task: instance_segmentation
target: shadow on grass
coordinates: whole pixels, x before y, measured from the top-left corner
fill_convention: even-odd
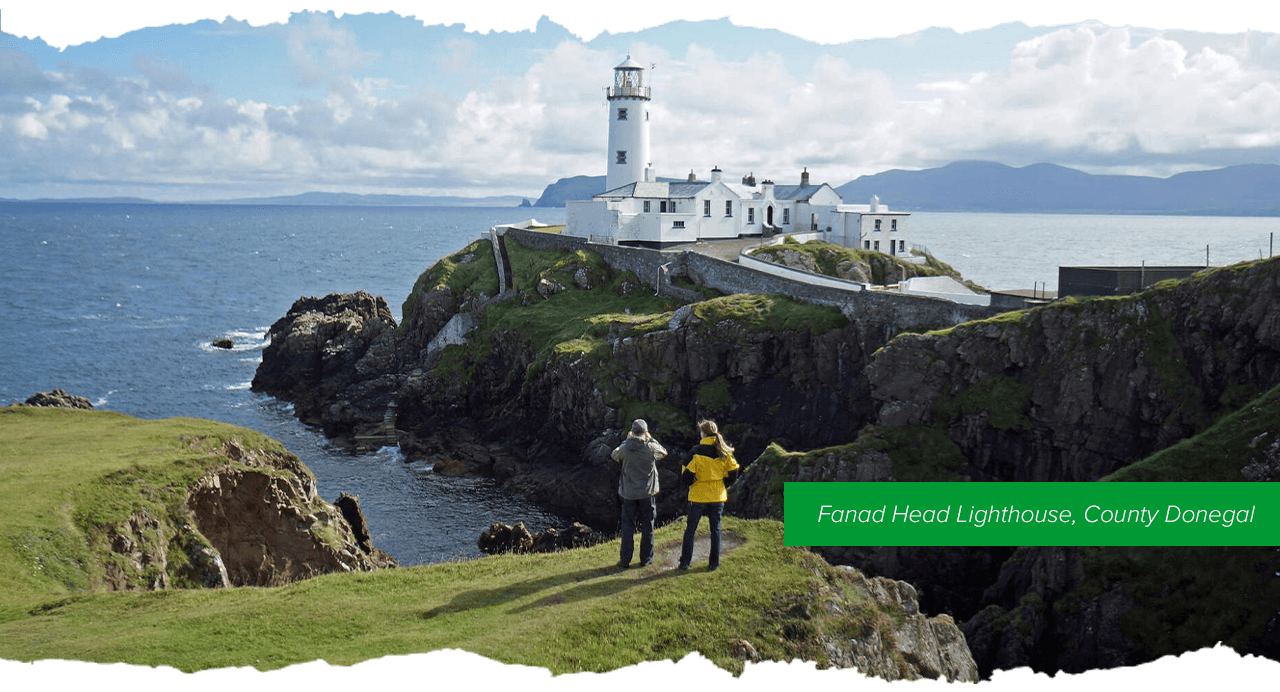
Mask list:
[[[534,595],[539,592],[575,583],[579,584],[507,611],[514,615],[541,607],[558,605],[622,593],[630,588],[679,576],[687,573],[673,569],[679,560],[682,539],[674,539],[655,544],[655,563],[652,567],[623,569],[610,565],[552,575],[489,589],[475,589],[458,593],[450,603],[427,610],[421,615],[424,619],[481,608],[493,608]],[[694,562],[706,563],[709,541],[709,536],[704,532],[697,536],[693,554]],[[741,536],[727,530],[722,533],[721,555],[725,554],[745,543]],[[693,572],[705,571],[703,567]]]

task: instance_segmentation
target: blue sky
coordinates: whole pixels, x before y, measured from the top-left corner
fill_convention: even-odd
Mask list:
[[[1054,3],[1032,8],[1012,3],[897,2],[835,11],[780,12],[777,2],[602,4],[548,2],[312,4],[333,14],[293,15],[302,5],[266,0],[216,3],[130,3],[127,8],[83,2],[30,3],[0,12],[0,30],[19,38],[0,48],[0,150],[0,197],[140,196],[171,201],[296,193],[314,190],[407,194],[535,196],[558,177],[603,174],[606,129],[601,91],[627,50],[653,65],[653,162],[660,175],[682,176],[718,165],[728,172],[789,179],[803,166],[832,184],[893,168],[921,169],[963,159],[996,160],[1013,166],[1047,161],[1092,172],[1160,175],[1241,163],[1280,163],[1280,11],[1232,1],[1181,9],[1129,2]],[[716,20],[725,17],[735,25],[786,32],[737,31],[726,22],[645,31],[672,20]],[[1015,19],[1045,29],[990,29]],[[399,16],[344,16],[343,11],[397,11]],[[969,33],[940,35],[931,25]]]

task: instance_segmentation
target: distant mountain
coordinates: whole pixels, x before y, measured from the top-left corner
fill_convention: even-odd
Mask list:
[[[546,187],[542,195],[532,206],[539,207],[563,207],[567,201],[591,199],[595,195],[605,191],[606,176],[581,176],[562,178]],[[656,181],[663,182],[680,182],[685,179],[664,177],[659,176]]]
[[[1110,175],[1093,175],[1065,167],[1044,163],[1018,168],[990,162],[967,161],[919,171],[893,170],[858,178],[836,188],[847,203],[867,203],[873,194],[892,209],[930,211],[1149,214],[1280,216],[1280,165],[1266,164],[1241,165],[1214,170],[1183,173],[1168,178]]]
[[[534,204],[535,207],[563,207],[567,201],[589,199],[593,196],[605,191],[606,176],[586,176],[580,175],[568,178],[562,178],[547,186],[542,194]]]
[[[481,207],[518,207],[525,198],[518,196],[461,197],[457,196],[417,196],[409,195],[309,192],[296,195],[255,198],[245,198],[207,202],[212,204],[260,205],[337,206],[458,206]]]

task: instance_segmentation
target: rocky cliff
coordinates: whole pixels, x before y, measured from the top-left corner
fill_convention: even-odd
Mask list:
[[[797,454],[773,447],[744,474],[734,498],[738,512],[764,515],[779,511],[781,486],[786,480],[941,480],[1028,481],[1165,480],[1270,480],[1275,476],[1269,450],[1279,428],[1276,385],[1280,380],[1280,259],[1216,269],[1130,297],[1065,302],[933,332],[899,335],[872,358],[865,371],[877,411],[855,441],[830,449]],[[1038,670],[1076,672],[1092,668],[1133,664],[1223,641],[1242,651],[1280,658],[1280,553],[1271,548],[1021,548],[849,548],[822,549],[828,559],[911,581],[924,590],[926,608],[953,613],[961,621],[983,675],[995,669],[1029,665]]]
[[[394,560],[372,546],[355,498],[340,498],[341,510],[317,496],[315,478],[306,466],[277,442],[257,432],[212,421],[182,418],[143,420],[117,413],[65,407],[12,406],[0,408],[0,427],[12,453],[3,458],[10,513],[5,532],[18,538],[6,545],[5,582],[48,596],[94,590],[143,590],[280,584],[327,572],[365,571],[396,565]]]
[[[350,440],[373,435],[384,424],[387,405],[395,401],[395,435],[408,457],[432,460],[442,470],[492,475],[514,489],[599,528],[616,526],[616,468],[608,456],[632,418],[644,417],[667,448],[680,453],[694,444],[694,423],[701,417],[719,419],[744,460],[751,460],[773,441],[810,449],[851,439],[875,411],[863,369],[871,354],[892,336],[892,330],[867,316],[792,301],[777,295],[718,296],[684,305],[658,296],[631,272],[612,267],[593,252],[527,249],[509,237],[505,243],[512,274],[510,288],[500,287],[489,241],[480,241],[442,260],[422,275],[404,305],[403,322],[396,328],[378,300],[362,294],[301,299],[273,327],[253,388],[294,402],[301,419],[323,426],[327,434]],[[684,506],[678,493],[662,493],[661,516],[673,516]],[[661,484],[675,488],[678,453],[661,472]]]
[[[172,512],[136,511],[123,523],[101,529],[107,555],[103,586],[110,590],[159,589],[173,587],[220,587],[277,585],[328,572],[368,571],[397,565],[394,559],[371,545],[362,546],[356,535],[368,527],[348,521],[342,512],[316,495],[314,477],[295,455],[274,450],[248,447],[236,438],[220,445],[214,452],[228,459],[226,464],[210,470],[185,490],[185,499]]]

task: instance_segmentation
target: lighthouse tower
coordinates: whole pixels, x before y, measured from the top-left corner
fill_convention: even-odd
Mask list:
[[[650,88],[644,84],[644,68],[628,55],[626,60],[615,68],[614,85],[607,89],[609,128],[606,191],[634,182],[644,181],[646,169],[650,166],[649,114]]]

